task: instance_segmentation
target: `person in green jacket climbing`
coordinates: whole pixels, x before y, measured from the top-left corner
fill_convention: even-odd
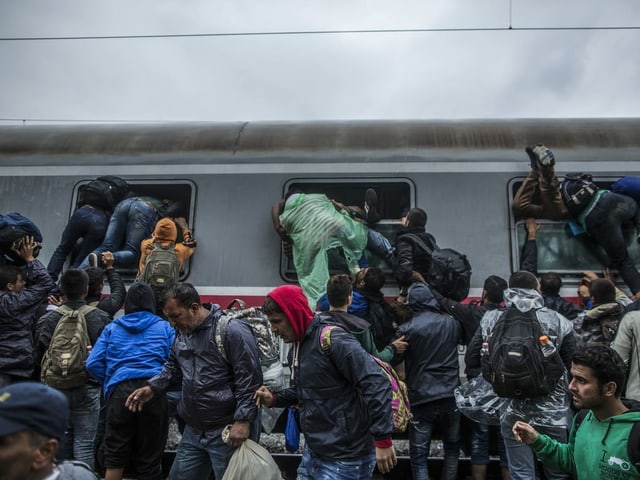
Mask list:
[[[626,375],[626,365],[617,352],[604,345],[589,345],[574,353],[571,366],[572,380],[569,387],[574,406],[580,411],[574,418],[567,445],[539,433],[527,423],[520,421],[514,422],[513,431],[516,440],[529,444],[542,462],[554,465],[582,480],[617,480],[640,479],[640,403],[623,401],[621,394]]]

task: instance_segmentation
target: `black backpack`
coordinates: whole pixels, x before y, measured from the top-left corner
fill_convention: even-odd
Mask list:
[[[129,187],[126,181],[119,177],[109,175],[99,177],[85,185],[82,185],[79,189],[79,205],[89,204],[107,210],[113,210],[118,203],[126,196]]]
[[[462,254],[455,250],[448,248],[440,249],[437,245],[432,250],[418,235],[412,234],[404,234],[402,238],[407,239],[415,246],[431,255],[432,262],[426,280],[432,286],[445,297],[456,301],[460,301],[467,297],[469,292],[472,269],[466,255]]]
[[[561,193],[564,202],[571,215],[575,217],[579,215],[587,206],[600,188],[594,183],[591,175],[583,173],[570,173],[565,176],[561,186]]]
[[[509,307],[497,321],[487,340],[489,353],[483,352],[481,359],[483,377],[492,385],[496,394],[501,397],[521,399],[530,398],[546,395],[553,391],[558,381],[562,377],[565,367],[557,350],[552,355],[545,357],[542,351],[539,338],[545,334],[538,320],[535,309],[522,313],[516,307]]]

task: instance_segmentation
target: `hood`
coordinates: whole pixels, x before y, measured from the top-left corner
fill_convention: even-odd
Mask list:
[[[127,314],[112,321],[112,323],[121,327],[132,333],[139,333],[144,331],[157,321],[165,321],[150,312],[144,311],[139,311],[131,314]]]
[[[410,309],[414,312],[419,312],[427,310],[439,312],[441,309],[439,302],[438,302],[427,284],[419,282],[415,282],[409,287],[407,295],[407,302]]]
[[[337,311],[330,311],[323,314],[322,318],[330,321],[334,321],[344,325],[347,329],[349,331],[353,333],[360,333],[365,331],[372,326],[365,320],[357,316],[347,312]]]
[[[135,282],[129,289],[126,295],[124,311],[125,311],[125,315],[141,311],[155,313],[155,305],[156,305],[154,293],[149,285],[143,282]]]
[[[622,306],[615,302],[613,303],[607,303],[595,306],[590,310],[586,311],[585,316],[589,319],[594,320],[598,320],[604,318],[613,317],[617,317],[621,318],[624,313],[624,310]]]
[[[159,241],[176,242],[177,236],[177,228],[175,224],[171,219],[167,218],[161,218],[156,224],[153,234],[154,240]]]
[[[504,299],[507,307],[514,306],[520,311],[524,313],[534,309],[541,309],[544,305],[544,301],[542,295],[536,290],[532,289],[512,288],[507,288],[504,293]]]
[[[271,291],[267,296],[273,299],[282,310],[288,319],[294,331],[297,343],[301,341],[314,316],[313,312],[309,306],[308,300],[300,287],[292,285],[282,285]]]

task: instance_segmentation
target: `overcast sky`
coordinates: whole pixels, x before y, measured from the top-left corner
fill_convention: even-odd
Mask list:
[[[315,0],[223,0],[107,0],[0,0],[0,124],[12,123],[5,119],[103,121],[219,121],[562,117],[640,117],[640,53],[640,0],[497,0]],[[417,29],[485,29],[498,31],[452,31],[226,36],[128,39],[11,40],[7,38],[348,30]],[[606,27],[634,27],[615,30],[518,30],[542,27]]]

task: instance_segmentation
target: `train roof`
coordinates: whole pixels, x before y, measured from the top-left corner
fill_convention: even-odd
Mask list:
[[[617,160],[636,160],[640,141],[640,118],[612,118],[608,119],[511,119],[489,120],[425,120],[306,122],[295,123],[273,122],[118,124],[45,125],[0,126],[0,164],[32,166],[87,164],[108,158],[111,165],[126,164],[174,164],[187,161],[192,164],[259,162],[268,162],[277,157],[279,162],[314,160],[328,162],[341,162],[345,157],[362,159],[369,162],[388,161],[391,156],[407,162],[433,159],[513,160],[513,150],[521,151],[524,146],[542,142],[556,151],[566,152],[574,160],[596,161],[603,151],[616,152]]]

